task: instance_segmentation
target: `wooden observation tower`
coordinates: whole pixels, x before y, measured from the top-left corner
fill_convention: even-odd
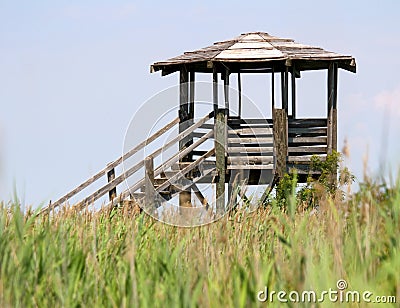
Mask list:
[[[140,200],[142,204],[154,203],[154,192],[167,200],[179,194],[179,202],[182,207],[190,203],[192,191],[203,204],[207,203],[197,184],[202,183],[215,184],[216,212],[222,212],[226,209],[227,199],[233,198],[233,178],[246,179],[246,185],[270,184],[295,167],[299,176],[299,182],[304,182],[309,173],[312,154],[324,158],[328,154],[337,149],[337,102],[338,68],[356,73],[356,65],[354,57],[330,52],[320,48],[298,43],[291,39],[275,37],[263,32],[250,32],[226,41],[217,42],[208,47],[185,53],[179,56],[151,65],[151,72],[161,71],[162,76],[178,72],[180,89],[178,117],[144,141],[108,165],[95,175],[42,211],[59,206],[106,174],[108,183],[88,196],[78,203],[78,208],[84,208],[108,193],[111,206],[126,199]],[[298,118],[296,114],[296,79],[301,78],[301,71],[327,70],[327,114],[319,118]],[[271,74],[271,104],[264,107],[272,109],[272,118],[245,119],[241,116],[242,102],[241,74]],[[164,134],[177,124],[179,128],[179,134],[162,147],[164,148],[179,143],[179,152],[155,168],[153,159],[160,154],[162,150],[157,150],[117,177],[114,169],[123,161]],[[195,105],[196,73],[212,73],[213,86],[209,88],[213,92],[212,110],[195,122]],[[230,78],[233,74],[237,74],[238,86],[238,114],[231,113],[229,92]],[[121,193],[117,193],[117,187],[123,180],[137,172],[144,172],[142,179]],[[199,150],[199,146],[209,139],[214,139],[214,146],[206,150]],[[219,82],[223,83],[224,101],[219,101],[218,86]],[[275,74],[280,74],[280,91],[275,93]],[[280,94],[281,108],[277,108],[274,100]]]

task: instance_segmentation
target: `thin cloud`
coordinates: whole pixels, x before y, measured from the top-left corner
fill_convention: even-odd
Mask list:
[[[374,97],[374,103],[377,109],[383,110],[390,113],[392,117],[393,116],[396,117],[400,117],[400,85],[397,86],[397,87],[391,90],[387,90],[383,91]]]

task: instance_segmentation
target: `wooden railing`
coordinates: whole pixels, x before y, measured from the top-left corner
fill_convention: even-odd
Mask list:
[[[108,165],[103,169],[71,191],[66,194],[56,201],[43,208],[38,214],[39,215],[56,208],[68,201],[83,190],[87,188],[105,175],[107,175],[108,183],[104,185],[78,203],[75,208],[80,210],[96,201],[107,193],[109,193],[111,201],[126,199],[129,195],[128,191],[125,191],[116,198],[115,188],[127,178],[131,176],[144,167],[145,160],[141,160],[120,175],[115,178],[115,168],[120,165],[123,161],[127,159],[172,129],[175,125],[179,123],[179,118],[176,118],[158,131],[123,155]],[[198,128],[213,117],[212,112],[207,115],[156,150],[152,152],[149,156],[155,158],[175,144],[192,134],[194,130]],[[155,175],[159,175],[163,169],[171,166],[193,150],[197,146],[212,136],[212,132],[204,136],[200,141],[194,143],[189,147],[180,152],[155,170]],[[144,179],[137,182],[129,191],[135,191],[144,185]]]

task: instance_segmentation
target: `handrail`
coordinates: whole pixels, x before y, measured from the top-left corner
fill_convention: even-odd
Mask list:
[[[142,160],[130,168],[125,172],[106,184],[96,191],[81,201],[76,205],[76,208],[83,208],[97,200],[112,189],[114,188],[143,167],[145,162]],[[196,129],[206,122],[212,118],[213,114],[212,111],[200,120],[182,132],[177,136],[162,146],[149,155],[155,157],[157,156],[167,149],[192,133]],[[194,148],[205,141],[212,136],[213,131],[211,131],[201,139],[196,142],[190,146],[173,158],[178,160],[186,155]],[[162,171],[156,170],[155,176],[159,175]],[[170,160],[163,164],[167,164]]]
[[[110,170],[114,168],[133,155],[149,144],[168,131],[173,127],[180,122],[179,116],[145,140],[118,158],[114,161],[110,163],[104,168],[100,171],[71,191],[66,194],[60,198],[55,202],[42,209],[37,215],[39,215],[49,210],[57,207],[68,200],[99,179]]]

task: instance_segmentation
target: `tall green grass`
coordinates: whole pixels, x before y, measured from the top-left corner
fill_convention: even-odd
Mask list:
[[[1,205],[0,214],[0,306],[33,307],[138,307],[189,307],[193,306],[232,307],[266,306],[257,300],[257,293],[266,287],[270,290],[300,291],[309,290],[321,291],[336,288],[337,279],[346,279],[349,290],[370,291],[375,295],[395,295],[400,302],[400,182],[391,189],[371,183],[362,184],[359,192],[344,201],[340,194],[330,195],[315,190],[320,210],[310,215],[310,210],[286,210],[276,206],[267,205],[252,213],[237,211],[210,225],[189,229],[172,227],[158,222],[144,214],[132,215],[122,210],[96,213],[89,212],[77,213],[65,210],[51,216],[35,217],[33,212],[23,213],[16,202]],[[292,208],[297,206],[293,193],[288,199]],[[326,299],[322,306],[333,305]],[[269,305],[281,306],[276,300]]]

